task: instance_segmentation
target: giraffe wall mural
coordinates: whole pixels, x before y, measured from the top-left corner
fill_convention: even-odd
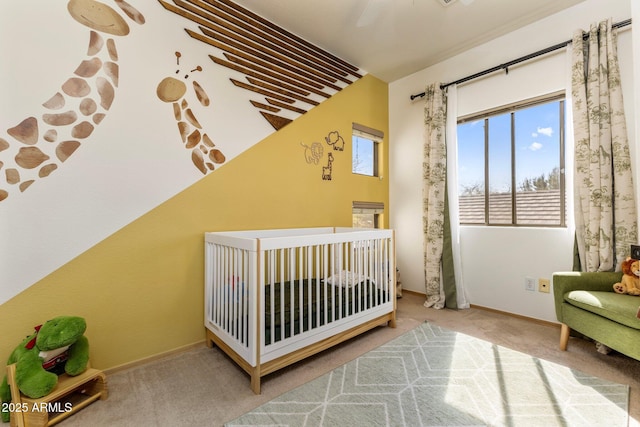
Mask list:
[[[157,97],[164,102],[172,104],[174,117],[177,122],[178,129],[185,147],[191,151],[191,159],[197,169],[205,175],[215,169],[215,165],[224,163],[225,156],[215,145],[207,133],[201,133],[202,127],[186,100],[187,86],[179,77],[187,80],[192,73],[203,70],[201,66],[197,66],[186,73],[181,73],[180,69],[176,70],[176,76],[165,77],[157,86]],[[192,79],[193,91],[203,108],[209,106],[210,100],[206,92],[198,82]],[[175,52],[177,66],[180,67],[181,52]]]
[[[93,132],[95,127],[101,123],[113,103],[118,85],[119,70],[116,38],[129,35],[130,30],[126,20],[121,14],[140,25],[145,23],[144,15],[124,0],[118,0],[114,2],[120,9],[120,13],[107,5],[93,0],[70,0],[67,6],[69,13],[77,22],[89,28],[86,55],[69,78],[61,84],[53,96],[42,104],[49,112],[38,117],[30,116],[7,130],[8,138],[0,138],[0,172],[2,177],[0,187],[0,202],[8,198],[11,192],[23,192],[37,180],[47,177],[72,155]]]

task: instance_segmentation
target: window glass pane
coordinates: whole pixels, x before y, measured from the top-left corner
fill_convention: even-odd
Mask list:
[[[512,224],[512,206],[511,189],[512,185],[511,180],[512,175],[511,158],[511,114],[504,114],[490,117],[488,121],[489,147],[488,151],[489,161],[489,224]]]
[[[376,143],[372,140],[358,135],[352,135],[352,173],[361,174],[371,176],[375,176],[375,170],[374,166],[375,158],[374,152]]]
[[[470,224],[485,224],[484,191],[484,155],[485,151],[484,136],[484,119],[471,122],[461,124],[457,127],[458,149],[458,192],[460,209],[460,222]]]
[[[362,213],[358,214],[352,214],[352,226],[358,228],[377,228],[377,223],[376,218],[377,214],[369,214]]]
[[[517,223],[561,225],[560,184],[560,160],[559,101],[540,105],[517,111],[515,115],[516,145],[516,180],[517,184],[516,195]]]

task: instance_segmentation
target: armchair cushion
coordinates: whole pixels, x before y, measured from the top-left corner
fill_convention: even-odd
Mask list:
[[[640,298],[628,295],[621,295],[613,292],[591,291],[584,291],[579,290],[567,292],[564,296],[564,300],[570,304],[615,321],[622,324],[635,329],[640,329],[640,321],[635,315],[638,310],[640,302]]]

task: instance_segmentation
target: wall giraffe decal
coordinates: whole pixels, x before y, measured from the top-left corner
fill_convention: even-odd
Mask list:
[[[118,55],[114,38],[109,37],[106,41],[106,54],[103,49],[105,42],[101,33],[116,36],[125,36],[129,34],[129,27],[126,21],[116,10],[105,4],[94,0],[70,0],[67,5],[68,12],[76,21],[90,29],[87,59],[82,60],[69,79],[64,82],[58,92],[42,104],[50,113],[44,113],[38,118],[31,116],[7,130],[8,139],[0,137],[0,201],[7,199],[12,192],[23,192],[38,179],[47,177],[72,155],[93,131],[104,119],[114,100],[119,76]],[[138,10],[123,0],[113,0],[128,18],[141,25],[145,23],[145,18]],[[59,138],[64,134],[71,134],[67,137]]]
[[[325,180],[332,180],[332,164],[334,160],[333,154],[332,153],[328,153],[328,157],[327,166],[322,168],[322,179]]]
[[[199,132],[202,127],[195,116],[186,99],[187,87],[184,82],[174,77],[167,77],[158,84],[157,95],[160,100],[167,103],[172,103],[174,114],[182,140],[186,148],[191,150],[193,163],[199,171],[206,175],[209,171],[213,171],[216,164],[223,164],[226,158],[221,151],[215,148],[215,144],[206,133]],[[192,85],[197,98],[201,105],[205,107],[210,104],[210,99],[199,83],[193,79]],[[181,52],[175,52],[177,65],[180,65]],[[191,73],[195,71],[202,71],[202,67],[198,66],[190,71]],[[184,74],[184,80],[188,79],[190,74]],[[191,126],[196,128],[191,132]],[[176,74],[181,73],[178,68]]]

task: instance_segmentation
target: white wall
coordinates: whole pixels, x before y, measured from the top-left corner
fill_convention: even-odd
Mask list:
[[[591,23],[610,17],[616,22],[631,18],[630,0],[587,0],[583,3],[390,84],[390,223],[397,232],[397,257],[404,288],[424,293],[422,221],[421,209],[422,193],[422,134],[423,103],[421,99],[410,101],[409,96],[423,91],[426,85],[435,82],[450,82],[570,39],[575,29],[587,29]],[[466,227],[461,228],[461,248],[463,277],[470,303],[539,319],[555,321],[552,295],[524,290],[525,277],[550,278],[554,271],[570,270],[572,266],[573,234],[571,228]],[[565,49],[541,58],[511,67],[508,74],[501,72],[461,85],[458,89],[458,116],[523,99],[565,89],[568,81],[568,58]],[[632,31],[628,28],[619,33],[619,51],[624,93],[633,94]],[[625,100],[630,141],[635,141],[634,96],[627,96]]]

